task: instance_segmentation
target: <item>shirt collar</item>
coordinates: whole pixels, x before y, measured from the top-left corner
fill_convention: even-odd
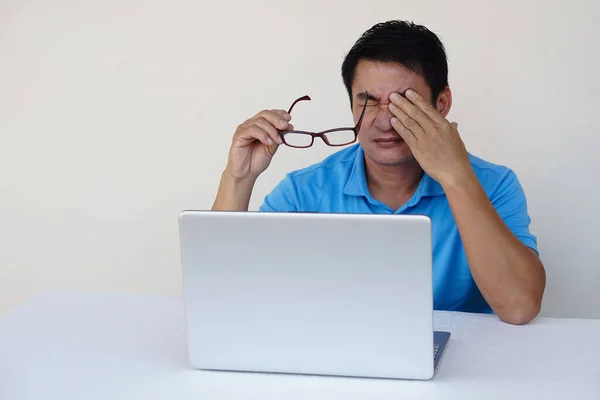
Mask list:
[[[364,153],[362,147],[358,143],[356,153],[351,172],[344,187],[344,194],[352,196],[363,196],[371,200],[373,200],[368,188],[366,180]],[[415,204],[424,196],[434,196],[443,195],[444,193],[443,189],[440,184],[428,175],[429,174],[424,173],[415,193],[410,202]]]

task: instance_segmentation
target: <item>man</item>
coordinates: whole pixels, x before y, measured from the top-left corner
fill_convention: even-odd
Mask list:
[[[529,231],[529,219],[525,195],[517,177],[510,169],[487,162],[468,153],[457,130],[457,124],[445,120],[453,101],[447,79],[448,69],[444,46],[434,34],[424,27],[401,21],[391,21],[373,26],[359,39],[347,55],[342,66],[342,76],[349,95],[355,122],[360,122],[356,144],[338,151],[320,163],[289,174],[265,199],[260,211],[282,212],[293,211],[367,213],[426,214],[432,219],[434,270],[434,309],[474,312],[495,312],[504,322],[525,325],[539,314],[545,286],[545,270],[538,256],[536,238]],[[213,210],[247,210],[253,186],[259,175],[267,168],[279,145],[292,135],[291,116],[284,110],[264,110],[237,127]],[[369,246],[369,239],[365,238],[364,246]]]

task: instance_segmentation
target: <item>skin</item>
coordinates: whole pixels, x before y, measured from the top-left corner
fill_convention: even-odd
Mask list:
[[[433,102],[430,88],[422,76],[399,64],[361,60],[357,66],[352,89],[352,110],[356,123],[366,101],[367,107],[358,137],[365,154],[366,178],[372,196],[395,210],[402,206],[414,193],[424,172],[440,183],[447,197],[463,243],[471,273],[484,298],[502,321],[513,324],[526,324],[539,314],[546,281],[544,266],[535,252],[520,242],[502,220],[488,198],[471,167],[466,149],[455,124],[446,119],[452,105],[452,94],[447,86]],[[289,122],[291,118],[284,110],[265,110],[241,124],[234,135],[227,166],[223,174],[213,210],[247,210],[253,186],[257,178],[267,167],[281,142],[277,130],[293,129]],[[406,98],[397,94],[405,92]]]
[[[234,133],[226,167],[222,174],[219,189],[212,210],[231,211],[247,211],[253,188],[257,178],[268,166],[282,141],[277,130],[294,129],[290,122],[292,116],[284,110],[275,109],[262,111],[240,124]]]

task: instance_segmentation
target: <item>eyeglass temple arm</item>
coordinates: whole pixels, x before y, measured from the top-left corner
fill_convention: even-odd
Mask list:
[[[298,102],[303,101],[308,101],[312,99],[307,95],[304,96],[299,98],[294,101],[290,107],[288,111],[288,114],[290,114],[293,108]],[[366,110],[366,101],[362,111],[358,122],[355,128],[356,132],[357,135],[359,132],[363,117]],[[368,92],[365,92],[366,97],[364,98],[368,98]]]
[[[300,101],[311,100],[311,98],[307,95],[304,96],[294,101],[292,105],[290,107],[288,111],[288,114],[290,114],[294,106]]]
[[[360,126],[361,126],[364,114],[365,114],[367,102],[365,100],[365,102],[364,106],[356,126],[355,129],[355,133],[358,134],[360,130]],[[368,99],[368,92],[365,92],[365,99]]]

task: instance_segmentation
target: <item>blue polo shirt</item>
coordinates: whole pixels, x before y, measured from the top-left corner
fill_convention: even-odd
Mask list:
[[[469,312],[492,313],[491,309],[481,294],[472,277],[458,230],[446,196],[440,184],[425,173],[413,195],[399,210],[394,210],[371,196],[366,183],[364,153],[359,143],[326,157],[321,163],[289,173],[266,197],[259,210],[267,212],[321,212],[344,213],[411,214],[428,215],[432,222],[434,309],[439,310],[452,310]],[[528,214],[525,194],[514,172],[506,167],[493,164],[469,154],[473,169],[488,197],[503,220],[520,241],[537,252],[537,239],[529,230],[530,219]]]

